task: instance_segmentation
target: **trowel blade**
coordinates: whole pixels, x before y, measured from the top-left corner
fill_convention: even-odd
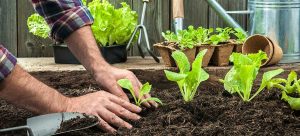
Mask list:
[[[74,131],[80,130],[92,127],[98,124],[98,120],[97,117],[89,115],[87,115],[79,113],[67,112],[63,112],[65,113],[56,113],[38,116],[27,119],[27,126],[31,128],[32,131],[34,136],[47,136],[60,134],[69,132]],[[78,121],[79,122],[71,125],[79,125],[80,123],[81,122],[77,120],[89,119],[87,118],[90,118],[94,120],[95,121],[90,122],[86,122],[83,124],[78,128],[78,127],[74,129],[74,127],[66,128],[62,130],[61,127],[62,125],[68,121],[74,121],[74,122]]]

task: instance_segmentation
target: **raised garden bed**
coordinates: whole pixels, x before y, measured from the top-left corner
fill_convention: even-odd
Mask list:
[[[162,70],[134,70],[134,72],[143,83],[147,81],[153,84],[153,88],[152,95],[161,99],[164,103],[164,105],[155,110],[147,110],[140,114],[144,117],[138,122],[134,123],[134,128],[131,130],[119,129],[118,133],[121,135],[299,135],[300,131],[300,112],[293,111],[286,103],[280,100],[280,92],[274,91],[265,91],[249,103],[245,103],[237,96],[232,96],[225,91],[219,83],[212,79],[203,83],[199,88],[199,92],[192,103],[188,104],[184,104],[180,93],[176,84],[170,82],[166,79]],[[47,84],[57,89],[61,92],[69,96],[78,96],[98,90],[99,88],[88,73],[81,71],[75,72],[40,72],[32,73],[33,75]],[[27,118],[35,115],[22,109],[17,108],[0,99],[0,128],[16,126],[25,124]],[[65,134],[69,136],[99,136],[104,134],[96,127],[88,130]],[[215,77],[222,77],[228,69],[209,69],[208,72]],[[26,135],[21,131],[6,135]],[[283,76],[289,72],[287,71]]]

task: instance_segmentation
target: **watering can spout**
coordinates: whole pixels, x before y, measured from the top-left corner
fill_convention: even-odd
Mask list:
[[[228,14],[227,14],[225,9],[215,0],[206,0],[206,1],[209,5],[219,16],[220,17],[231,27],[234,28],[239,28],[244,31],[245,34],[246,32],[232,17]]]

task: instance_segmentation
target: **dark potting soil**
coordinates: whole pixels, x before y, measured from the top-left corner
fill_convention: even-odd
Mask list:
[[[76,118],[73,118],[67,121],[62,122],[60,125],[60,129],[57,130],[56,133],[57,134],[66,132],[75,130],[80,129],[81,129],[93,126],[98,123],[98,119],[97,118],[93,116],[89,116],[85,114],[84,115],[83,113],[84,117],[77,116]]]
[[[166,80],[162,71],[134,71],[143,82],[147,81],[153,84],[152,95],[159,98],[163,101],[164,105],[155,110],[151,109],[144,111],[140,114],[143,118],[140,121],[132,123],[134,128],[130,130],[119,128],[117,135],[279,135],[295,135],[300,135],[300,112],[291,110],[287,103],[280,100],[280,94],[277,90],[268,91],[264,91],[252,101],[248,103],[243,102],[238,96],[228,94],[219,83],[212,81],[204,82],[199,89],[199,91],[195,98],[191,103],[185,104],[179,91],[175,83],[171,83]],[[93,92],[100,89],[86,72],[52,73],[42,72],[44,73],[33,73],[33,75],[68,96],[77,96]],[[2,100],[0,102],[0,128],[3,128],[25,124],[26,118],[33,116],[34,114],[15,107]],[[89,129],[74,132],[63,135],[70,136],[89,136],[112,135],[103,133],[97,126]],[[22,135],[19,132],[10,135]]]

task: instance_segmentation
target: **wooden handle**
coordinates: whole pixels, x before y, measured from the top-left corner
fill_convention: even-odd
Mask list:
[[[173,0],[173,18],[184,18],[184,7],[183,0]]]

